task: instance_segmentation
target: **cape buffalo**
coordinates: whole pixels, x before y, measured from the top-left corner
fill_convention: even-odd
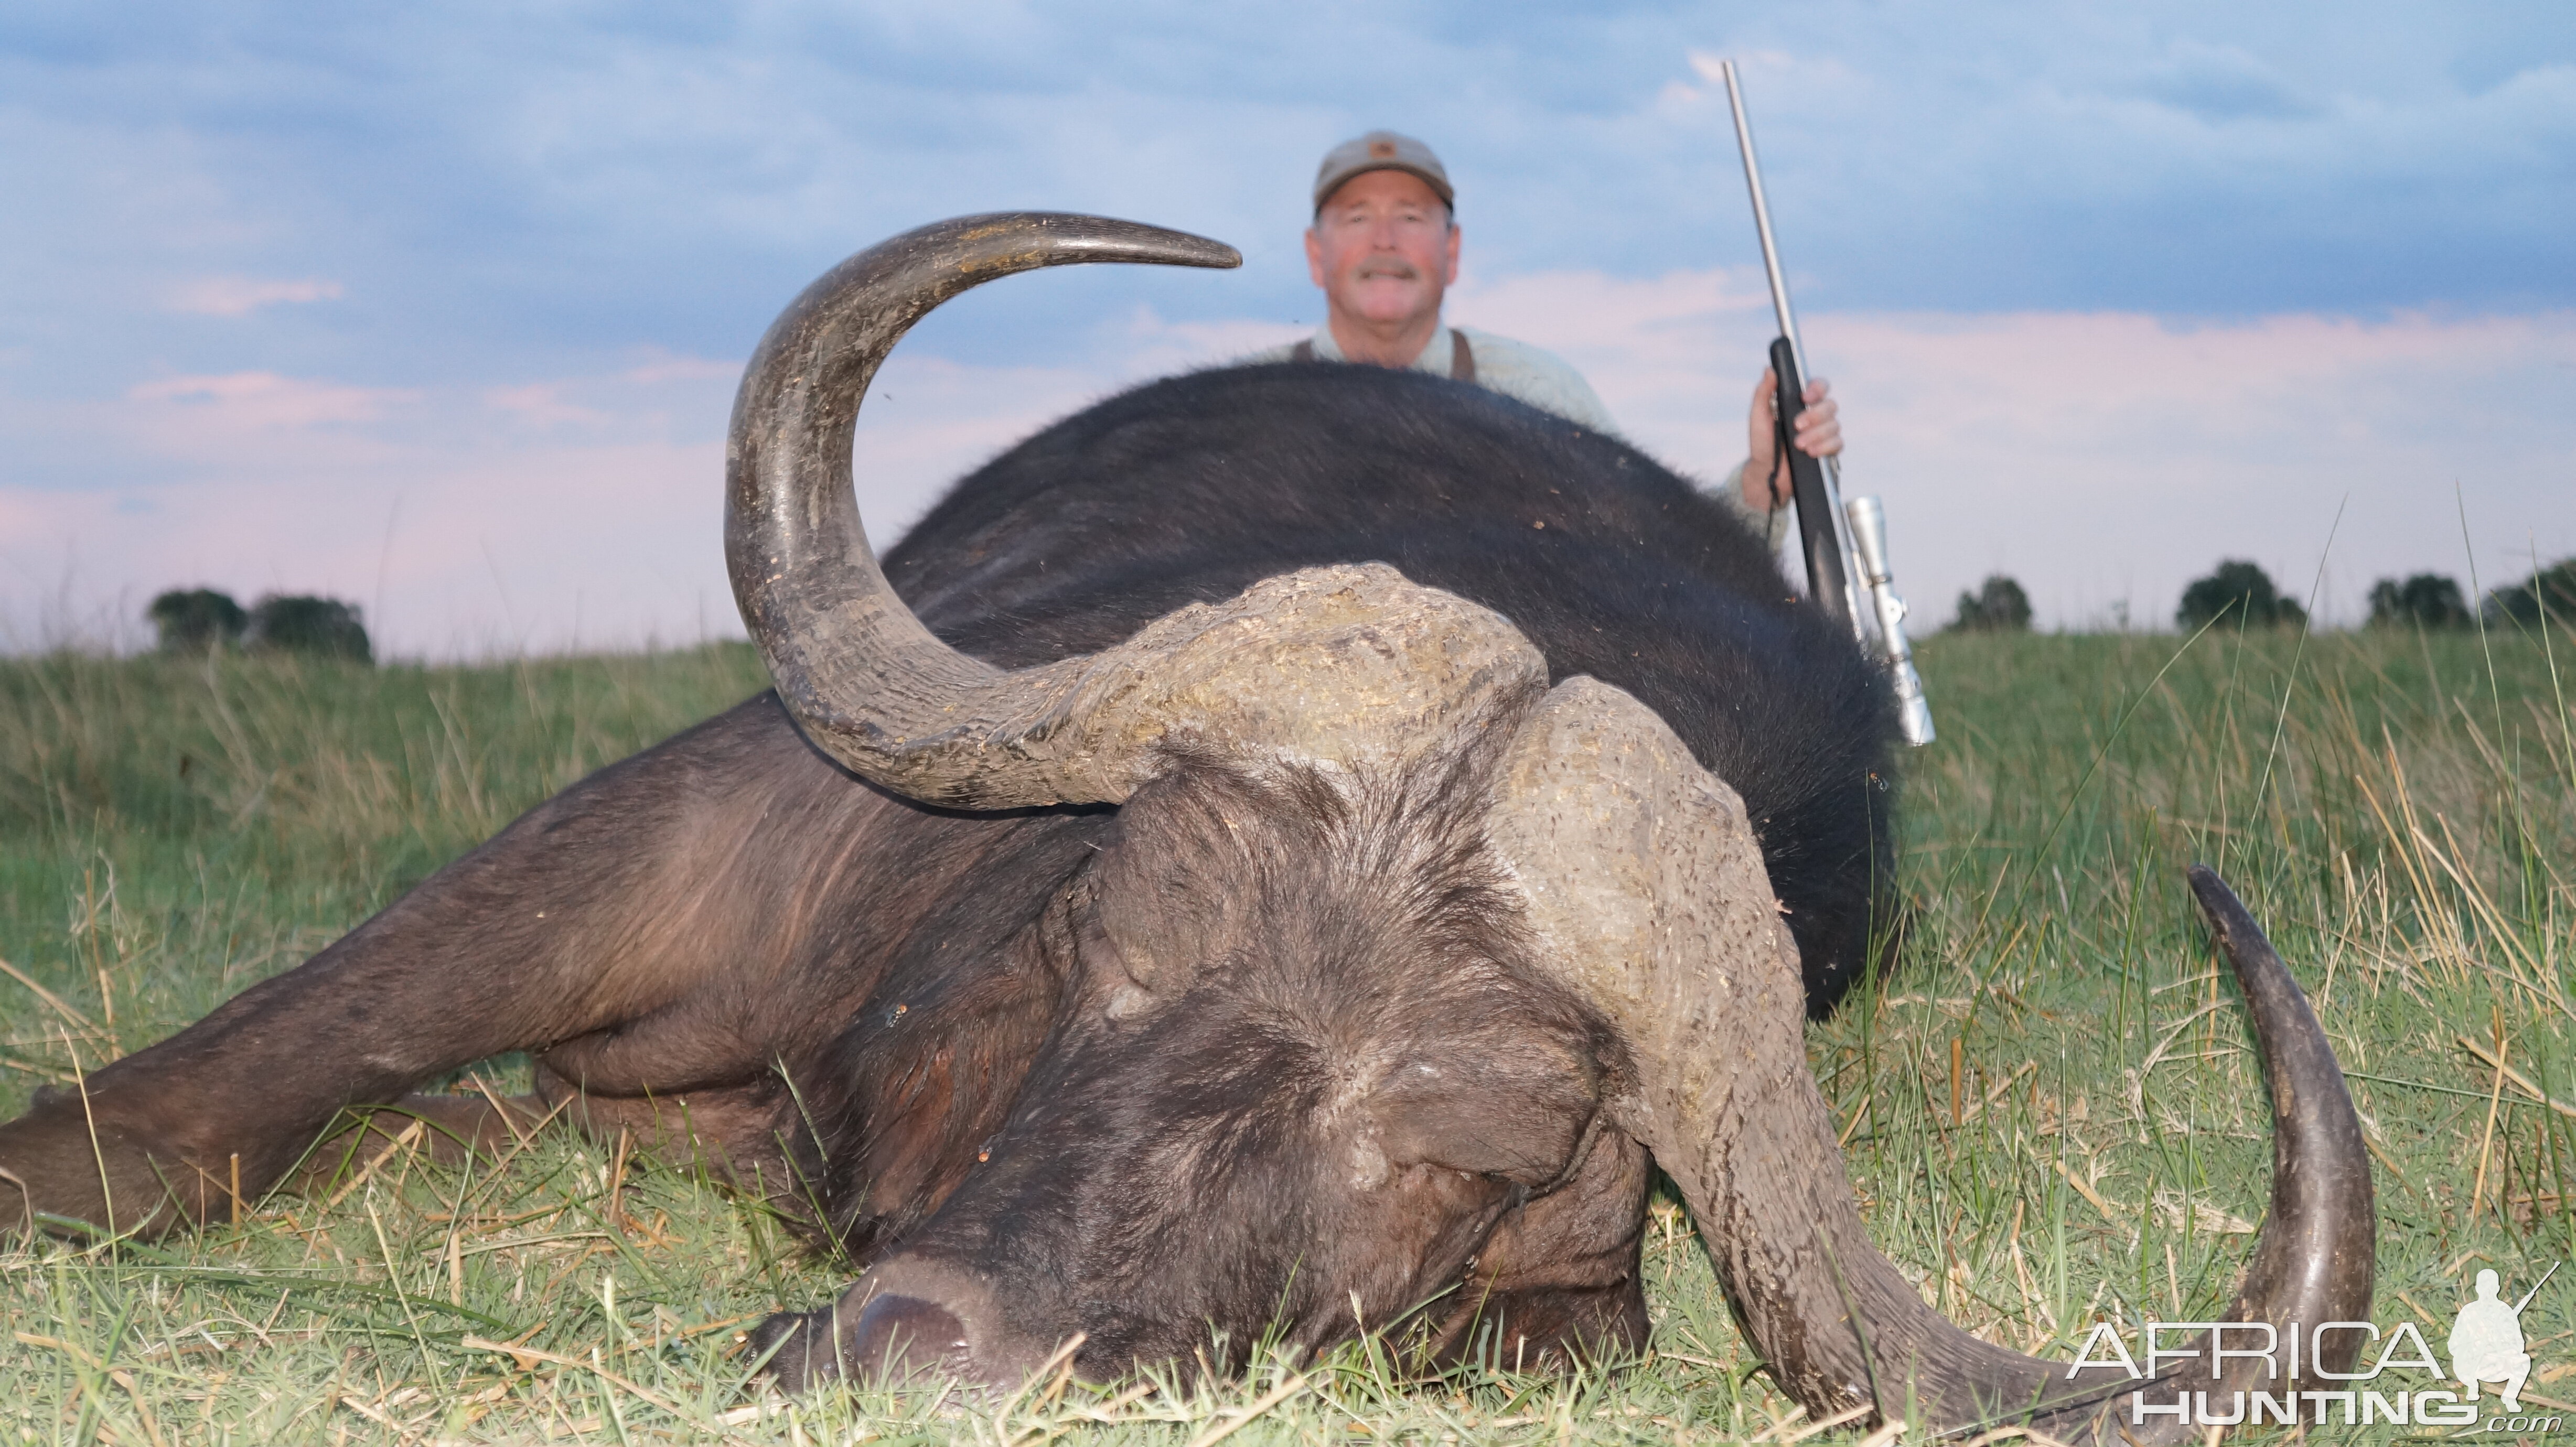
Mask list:
[[[1888,686],[1847,637],[1789,596],[1760,544],[1683,481],[1629,447],[1471,386],[1370,367],[1296,364],[1204,372],[1139,388],[1046,431],[968,479],[878,568],[851,487],[853,417],[875,368],[905,329],[944,298],[1001,274],[1076,261],[1234,265],[1217,243],[1100,218],[1011,214],[936,224],[860,253],[821,279],[772,326],[742,383],[729,447],[727,549],[738,598],[777,688],[552,798],[309,961],[0,1128],[0,1209],[33,1220],[162,1231],[278,1181],[347,1107],[399,1101],[471,1143],[546,1109],[710,1157],[867,1263],[839,1302],[758,1333],[791,1386],[851,1370],[1013,1381],[1077,1331],[1094,1377],[1277,1329],[1309,1349],[1419,1310],[1440,1350],[1538,1362],[1638,1348],[1646,1335],[1637,1264],[1651,1159],[1684,1194],[1755,1351],[1817,1419],[1855,1404],[1948,1426],[2007,1420],[2090,1439],[2106,1398],[1944,1322],[1864,1234],[1801,1036],[1859,970],[1887,866]],[[2359,1130],[2325,1039],[2278,959],[2223,884],[2193,881],[2252,1003],[2277,1107],[2273,1213],[2233,1315],[2270,1322],[2353,1319],[2369,1305],[2373,1222]],[[539,1060],[533,1100],[404,1096],[439,1072],[518,1048]]]

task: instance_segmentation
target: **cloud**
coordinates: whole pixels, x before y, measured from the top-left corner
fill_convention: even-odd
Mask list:
[[[520,386],[495,388],[485,391],[484,398],[489,406],[514,415],[539,428],[570,426],[597,426],[611,421],[608,414],[597,409],[565,402],[560,384],[534,383]]]
[[[1812,366],[1832,380],[1845,408],[1845,494],[1884,496],[1899,577],[1922,618],[1945,621],[1951,599],[1991,570],[2015,574],[2053,625],[2166,624],[2183,585],[2225,556],[2256,557],[2289,589],[2319,588],[2325,618],[2353,622],[2372,579],[2430,569],[2491,583],[2576,550],[2576,412],[2556,403],[2576,371],[2576,310],[2528,316],[2405,314],[2378,321],[2299,314],[2190,325],[2133,313],[1817,313],[1801,318]],[[1680,273],[1651,284],[1577,275],[1520,278],[1494,292],[1523,336],[1553,339],[1587,374],[1639,445],[1687,472],[1716,477],[1743,454],[1747,398],[1773,324],[1741,275]]]
[[[2304,118],[2320,113],[2315,99],[2301,95],[2274,68],[2239,46],[2210,44],[2186,39],[2178,42],[2141,76],[2140,93],[2217,124],[2257,117],[2279,120]]]
[[[1711,479],[1732,468],[1743,452],[1745,398],[1763,366],[1772,324],[1768,286],[1757,269],[1680,270],[1656,278],[1621,278],[1590,271],[1548,272],[1488,282],[1475,274],[1463,278],[1449,313],[1461,323],[1540,343],[1577,362],[1632,437],[1683,472]]]
[[[262,373],[159,378],[113,403],[41,410],[0,397],[0,430],[32,430],[27,418],[44,411],[47,448],[124,479],[115,487],[46,487],[0,477],[0,648],[42,646],[73,638],[138,647],[142,600],[175,585],[325,593],[362,604],[384,654],[447,657],[636,646],[741,636],[721,558],[723,436],[739,364],[667,354],[591,374],[487,388],[382,389]],[[859,495],[872,538],[890,546],[956,478],[1044,424],[1145,375],[1207,364],[1283,338],[1278,325],[1171,323],[1145,310],[1119,320],[1114,365],[968,365],[903,349],[880,372],[858,426]]]
[[[217,586],[244,600],[268,591],[323,593],[360,604],[383,654],[455,658],[689,642],[739,635],[719,556],[722,445],[656,443],[524,449],[501,453],[416,451],[340,483],[302,474],[269,478],[245,468],[211,481],[106,492],[0,491],[0,644],[24,649],[73,640],[134,648],[150,641],[140,618],[145,601],[167,586]]]
[[[161,456],[196,461],[274,445],[282,434],[303,434],[307,446],[322,441],[348,461],[345,444],[355,436],[353,429],[384,420],[419,400],[415,389],[368,387],[288,377],[265,371],[161,378],[130,387],[123,407],[84,410],[113,416],[120,435]]]
[[[215,376],[187,376],[166,378],[134,386],[127,394],[133,401],[201,406],[219,410],[238,425],[303,427],[332,422],[372,420],[382,415],[387,404],[410,395],[397,390],[361,388],[287,378],[267,371]]]
[[[2576,272],[2563,265],[2565,198],[2576,179],[2576,40],[2556,0],[2435,9],[2389,4],[2153,7],[1685,3],[1604,14],[1504,9],[1464,27],[1435,14],[1331,1],[1293,14],[1170,4],[936,11],[792,1],[683,24],[653,9],[451,6],[394,19],[249,3],[222,15],[150,0],[139,10],[57,15],[41,40],[0,35],[0,188],[0,287],[61,376],[112,392],[138,355],[190,372],[258,368],[404,384],[569,373],[634,347],[742,356],[779,303],[841,253],[924,219],[1015,205],[1100,210],[1176,223],[1247,244],[1243,276],[1137,293],[1179,319],[1299,314],[1301,186],[1325,144],[1377,122],[1432,138],[1460,180],[1474,251],[1509,273],[1593,269],[1635,278],[1752,259],[1729,126],[1707,72],[1720,54],[1745,60],[1788,259],[1810,305],[1848,310],[2131,310],[2200,315],[2576,306]],[[135,278],[208,277],[194,302],[263,322],[257,357],[222,357],[160,303],[132,316]],[[1090,312],[1039,301],[957,346],[1065,345]],[[365,304],[300,308],[256,289],[333,284]]]
[[[2544,405],[2576,366],[2576,311],[2517,317],[2408,314],[2374,322],[2301,314],[2189,325],[2131,313],[1816,313],[1803,319],[1812,361],[1845,400],[1847,492],[1884,497],[1899,580],[1928,628],[1990,570],[2020,578],[2047,624],[2164,623],[2184,583],[2226,556],[2252,556],[2298,593],[2322,579],[2325,617],[2354,621],[2370,580],[2431,569],[2490,584],[2575,550],[2576,412]],[[367,605],[389,653],[446,656],[737,636],[719,550],[723,438],[735,367],[708,359],[663,357],[505,388],[397,391],[261,374],[164,379],[111,407],[63,415],[59,446],[164,459],[115,488],[43,489],[0,482],[0,633],[22,644],[72,632],[137,639],[140,600],[174,584],[332,592]],[[1743,455],[1748,396],[1771,331],[1767,296],[1749,270],[1711,269],[1640,279],[1577,271],[1471,280],[1455,294],[1455,317],[1554,348],[1585,370],[1633,441],[1688,474],[1716,479]],[[1218,362],[1297,334],[1267,320],[1178,321],[1138,308],[1105,323],[1081,356],[975,364],[903,347],[880,374],[857,427],[859,503],[873,539],[889,546],[954,479],[1049,422],[1141,377]]]
[[[908,519],[947,476],[1123,381],[1281,340],[1319,319],[1297,245],[1304,183],[1325,144],[1381,123],[1431,138],[1460,184],[1470,272],[1457,315],[1575,355],[1640,440],[1696,472],[1722,472],[1741,445],[1743,396],[1769,328],[1715,58],[1743,61],[1782,242],[1819,365],[1850,395],[1855,484],[1888,494],[1900,566],[1926,611],[1989,565],[2017,569],[2052,616],[2155,615],[2179,580],[2227,550],[2305,569],[2339,505],[2335,570],[2438,564],[2459,526],[2448,488],[2462,482],[2479,557],[2551,543],[2576,388],[2559,346],[2576,287],[2563,256],[2576,163],[2576,39],[2559,0],[2434,7],[2398,3],[1885,6],[1862,0],[1447,11],[1327,0],[1291,13],[1149,0],[985,9],[787,0],[744,9],[455,5],[392,14],[144,0],[0,27],[0,495],[0,605],[19,618],[199,569],[261,586],[317,567],[383,593],[399,649],[449,649],[473,638],[606,641],[676,624],[663,603],[723,586],[682,477],[720,446],[734,369],[780,306],[842,254],[938,216],[1025,206],[1129,214],[1237,241],[1247,266],[1231,274],[1098,267],[1015,280],[941,308],[896,355],[863,422],[877,446],[872,519]],[[544,509],[555,477],[566,497],[633,500],[598,530],[678,581],[647,586],[572,535],[522,575],[495,522]]]
[[[341,282],[319,279],[284,281],[262,281],[244,277],[214,277],[185,282],[173,290],[169,306],[177,312],[224,317],[244,317],[265,306],[339,299],[345,294]]]

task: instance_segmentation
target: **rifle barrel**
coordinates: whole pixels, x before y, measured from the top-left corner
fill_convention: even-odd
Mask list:
[[[1786,341],[1800,381],[1812,375],[1807,364],[1779,258],[1758,161],[1734,60],[1724,59],[1721,65],[1780,333]],[[1854,546],[1844,514],[1837,459],[1821,458],[1825,495],[1823,531],[1829,534],[1841,559],[1852,559]],[[1841,577],[1829,581],[1811,564],[1809,571],[1810,592],[1820,594],[1838,581],[1844,593],[1839,610],[1819,601],[1830,613],[1840,613],[1864,645],[1868,641],[1852,569],[1847,565],[1835,570]],[[1802,534],[1808,530],[1805,504],[1801,503]],[[1784,416],[1795,409],[1783,405]]]
[[[2513,1309],[2517,1316],[2547,1282],[2561,1263],[2553,1262],[2542,1278],[2515,1305]]]
[[[1807,365],[1778,254],[1759,165],[1734,60],[1721,60],[1721,71],[1727,92],[1779,329],[1788,342],[1803,377]]]
[[[1889,671],[1897,697],[1902,735],[1918,747],[1934,740],[1935,729],[1903,623],[1908,609],[1896,594],[1886,555],[1883,516],[1876,498],[1862,498],[1846,506],[1840,492],[1838,463],[1835,458],[1807,459],[1795,448],[1789,426],[1804,402],[1799,390],[1809,373],[1780,261],[1737,67],[1731,58],[1720,61],[1781,339],[1773,347],[1774,371],[1781,383],[1776,402],[1782,460],[1791,466],[1811,596],[1828,616],[1841,615],[1865,650],[1872,644],[1860,605],[1860,589],[1867,584],[1880,636],[1878,655]]]

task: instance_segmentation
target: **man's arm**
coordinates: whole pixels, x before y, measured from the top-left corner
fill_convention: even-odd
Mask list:
[[[1739,475],[1741,494],[1747,507],[1757,513],[1775,512],[1787,506],[1791,497],[1791,477],[1787,459],[1777,454],[1775,405],[1777,375],[1767,366],[1755,389],[1748,421],[1748,460]],[[1804,387],[1805,408],[1799,416],[1793,444],[1801,451],[1818,458],[1836,457],[1842,449],[1836,404],[1830,399],[1828,382],[1811,378]]]
[[[1730,507],[1776,552],[1787,539],[1791,479],[1786,463],[1776,455],[1773,403],[1777,377],[1767,368],[1755,390],[1748,425],[1749,456],[1720,483],[1715,494]],[[1800,418],[1796,445],[1818,457],[1836,456],[1842,449],[1835,403],[1828,397],[1829,385],[1818,379],[1805,387],[1808,403]]]

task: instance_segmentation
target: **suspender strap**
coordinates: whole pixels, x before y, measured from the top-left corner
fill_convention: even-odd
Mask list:
[[[1477,368],[1470,343],[1463,333],[1452,328],[1452,341],[1450,375],[1453,380],[1473,384],[1477,382]],[[1314,344],[1310,338],[1296,342],[1290,351],[1290,361],[1297,363],[1310,363],[1316,360]]]

